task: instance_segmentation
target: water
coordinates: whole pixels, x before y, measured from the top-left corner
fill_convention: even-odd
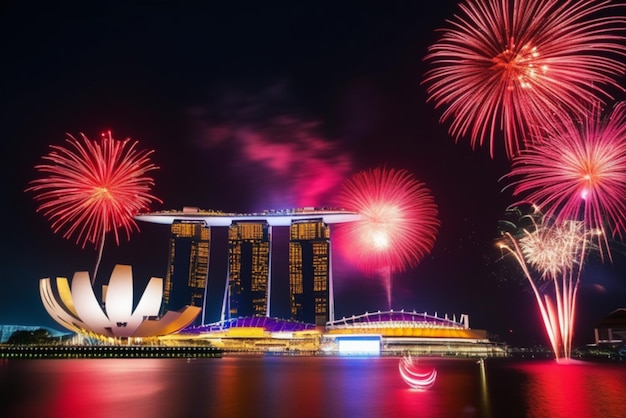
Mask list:
[[[163,418],[204,417],[219,418],[250,417],[297,418],[466,417],[506,418],[525,417],[594,417],[609,418],[626,416],[626,364],[618,363],[576,362],[570,365],[560,365],[548,360],[487,359],[484,366],[474,360],[420,358],[417,366],[437,369],[438,375],[433,387],[425,391],[412,390],[399,376],[397,357],[365,358],[325,357],[227,357],[220,359],[141,359],[3,360],[0,364],[0,418],[20,417]]]

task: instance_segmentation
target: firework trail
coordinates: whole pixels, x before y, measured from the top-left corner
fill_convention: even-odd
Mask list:
[[[152,163],[149,158],[153,151],[137,150],[137,141],[132,142],[128,139],[121,141],[113,139],[110,131],[102,136],[101,141],[90,140],[81,133],[81,141],[68,134],[66,139],[67,147],[51,145],[51,152],[42,158],[45,162],[34,167],[44,176],[30,182],[30,186],[25,190],[35,193],[34,199],[40,203],[37,210],[50,220],[53,233],[62,233],[64,238],[69,239],[75,236],[76,242],[84,248],[87,243],[93,243],[98,250],[98,257],[92,280],[93,285],[101,259],[106,233],[113,231],[116,242],[119,246],[119,227],[124,229],[129,240],[132,230],[140,230],[133,217],[139,211],[148,207],[152,200],[162,202],[150,193],[154,181],[145,174],[159,168]]]
[[[559,223],[547,223],[540,213],[536,212],[528,216],[533,220],[531,228],[523,228],[515,232],[504,231],[499,246],[502,251],[513,256],[521,267],[533,291],[541,315],[542,321],[557,361],[571,359],[571,350],[575,318],[577,293],[584,261],[590,247],[590,240],[593,233],[584,229],[583,223],[579,221],[566,220]]]
[[[512,160],[512,168],[507,177],[512,179],[513,196],[523,196],[524,201],[537,205],[544,214],[558,222],[569,219],[583,221],[586,231],[598,231],[597,238],[601,253],[605,251],[610,255],[609,238],[617,236],[621,238],[626,230],[626,103],[619,103],[606,119],[600,118],[600,107],[595,107],[591,115],[578,120],[566,119],[559,124],[545,130],[542,138]]]
[[[551,124],[569,114],[585,114],[585,103],[602,99],[611,99],[609,88],[623,89],[616,80],[624,74],[626,65],[623,61],[626,51],[624,31],[626,27],[626,17],[615,14],[619,5],[605,0],[466,0],[460,4],[461,12],[448,21],[449,27],[441,30],[441,38],[430,47],[425,59],[432,67],[426,72],[423,83],[427,85],[428,101],[434,102],[436,108],[443,108],[441,122],[450,121],[449,133],[457,140],[469,136],[472,147],[482,146],[487,140],[493,159],[497,137],[503,136],[506,155],[510,159],[534,137],[540,127]]]
[[[345,182],[339,192],[337,201],[343,208],[359,213],[363,218],[358,221],[337,225],[334,241],[346,257],[368,273],[381,272],[386,280],[388,301],[391,306],[391,274],[415,266],[433,248],[440,223],[438,219],[438,209],[429,189],[405,170],[378,168],[359,172]]]

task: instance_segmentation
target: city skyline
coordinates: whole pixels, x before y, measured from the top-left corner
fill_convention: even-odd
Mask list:
[[[432,251],[416,266],[394,275],[393,309],[471,315],[473,327],[489,330],[507,341],[546,344],[533,298],[513,260],[503,260],[497,247],[498,223],[514,200],[500,179],[511,169],[508,159],[450,136],[421,84],[427,67],[423,59],[437,32],[459,10],[456,0],[431,5],[394,3],[353,7],[326,2],[272,7],[197,6],[161,3],[150,6],[118,3],[89,9],[44,5],[34,10],[16,4],[5,7],[1,28],[8,58],[2,68],[3,175],[10,204],[4,204],[6,274],[0,286],[0,323],[53,326],[37,295],[39,279],[92,270],[97,254],[53,233],[26,189],[37,173],[34,168],[53,144],[62,144],[66,133],[94,138],[110,129],[116,137],[137,140],[143,148],[154,150],[154,195],[163,200],[149,208],[155,211],[191,206],[243,213],[275,208],[334,206],[334,197],[343,181],[359,170],[383,166],[407,170],[428,186],[439,209],[441,222]],[[592,324],[626,303],[625,251],[622,244],[613,245],[613,263],[590,260],[582,273],[575,342],[593,342]],[[131,264],[137,281],[166,276],[169,250],[169,231],[160,225],[142,224],[127,242],[106,242],[100,271],[105,279],[115,264]],[[387,308],[387,297],[380,279],[338,258],[335,264],[336,317]],[[287,246],[287,232],[274,230],[275,239]],[[214,228],[218,240],[227,236],[226,228]],[[217,276],[227,269],[223,261],[215,264]],[[615,92],[616,99],[625,99],[622,91]]]

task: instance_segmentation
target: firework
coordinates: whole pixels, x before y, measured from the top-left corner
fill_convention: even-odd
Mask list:
[[[600,111],[597,106],[590,116],[582,118],[578,121],[566,120],[545,132],[543,138],[530,146],[513,159],[511,172],[507,176],[514,179],[510,185],[513,189],[514,196],[523,196],[525,200],[538,206],[545,215],[559,222],[569,219],[584,221],[585,229],[598,232],[598,240],[609,253],[608,238],[612,236],[622,236],[626,229],[626,104],[620,103],[614,109],[609,118],[600,119]]]
[[[96,271],[99,263],[106,234],[112,231],[119,246],[119,228],[123,228],[129,240],[132,231],[139,229],[133,217],[139,210],[147,208],[152,200],[161,201],[150,193],[154,181],[146,175],[157,168],[149,159],[153,151],[145,151],[137,149],[137,141],[133,142],[128,139],[121,141],[113,139],[110,132],[103,134],[100,142],[89,140],[85,135],[81,134],[82,141],[68,134],[66,147],[52,145],[49,154],[43,157],[44,163],[34,167],[44,176],[30,182],[30,186],[25,190],[34,192],[36,201],[41,202],[37,210],[50,220],[53,233],[61,233],[65,239],[76,238],[76,242],[84,248],[89,242],[100,248]]]
[[[542,277],[555,277],[560,275],[573,268],[578,259],[581,248],[585,245],[586,239],[586,235],[583,229],[582,222],[576,221],[565,221],[561,224],[556,224],[549,228],[539,229],[534,233],[528,233],[519,240],[520,247],[526,261],[535,269],[542,272]]]
[[[585,230],[583,222],[579,221],[547,222],[535,212],[531,229],[521,229],[518,233],[504,232],[500,247],[504,252],[513,256],[521,267],[534,293],[544,326],[557,361],[571,359],[571,348],[573,335],[577,292],[584,260],[590,247],[590,239],[593,233]]]
[[[538,128],[561,118],[568,113],[581,114],[586,111],[584,103],[594,100],[611,98],[609,88],[621,88],[616,80],[623,74],[626,66],[622,59],[626,53],[624,30],[626,18],[612,14],[617,6],[605,0],[512,0],[467,0],[459,5],[463,13],[448,22],[451,27],[442,30],[441,38],[431,46],[425,58],[432,66],[426,73],[423,83],[427,84],[428,100],[434,102],[436,108],[443,108],[441,122],[451,121],[449,132],[457,140],[468,135],[474,148],[488,141],[492,158],[496,136],[503,135],[505,152],[510,159],[531,139]]]
[[[407,170],[377,168],[372,170],[359,172],[344,183],[339,193],[339,200],[346,209],[359,213],[363,217],[359,221],[338,225],[338,229],[342,232],[339,240],[349,239],[347,254],[367,270],[376,270],[382,267],[390,267],[392,271],[402,271],[417,264],[433,247],[439,225],[437,207],[431,194],[424,184],[419,182]]]
[[[338,202],[342,207],[360,214],[362,218],[358,221],[337,225],[335,242],[346,257],[367,272],[375,272],[384,271],[388,277],[393,272],[403,271],[414,266],[432,249],[440,223],[438,219],[438,210],[429,189],[406,170],[377,168],[372,170],[359,172],[343,184],[338,196]],[[387,295],[390,301],[390,288]]]

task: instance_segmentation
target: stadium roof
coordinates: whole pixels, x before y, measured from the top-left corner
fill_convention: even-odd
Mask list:
[[[440,317],[436,315],[430,315],[425,312],[411,312],[402,310],[398,311],[390,310],[388,311],[369,312],[364,314],[341,318],[327,324],[328,328],[347,327],[353,327],[358,328],[372,324],[379,325],[383,323],[394,324],[398,326],[421,326],[427,324],[431,326],[456,327],[469,328],[469,319],[468,315],[461,315],[458,322],[455,315],[454,319],[449,319],[447,315]]]
[[[189,334],[210,332],[226,330],[232,328],[262,328],[266,331],[273,332],[289,332],[311,330],[316,330],[316,325],[286,319],[267,317],[243,317],[239,318],[234,318],[203,326],[196,327],[190,326],[183,330],[182,333]]]

